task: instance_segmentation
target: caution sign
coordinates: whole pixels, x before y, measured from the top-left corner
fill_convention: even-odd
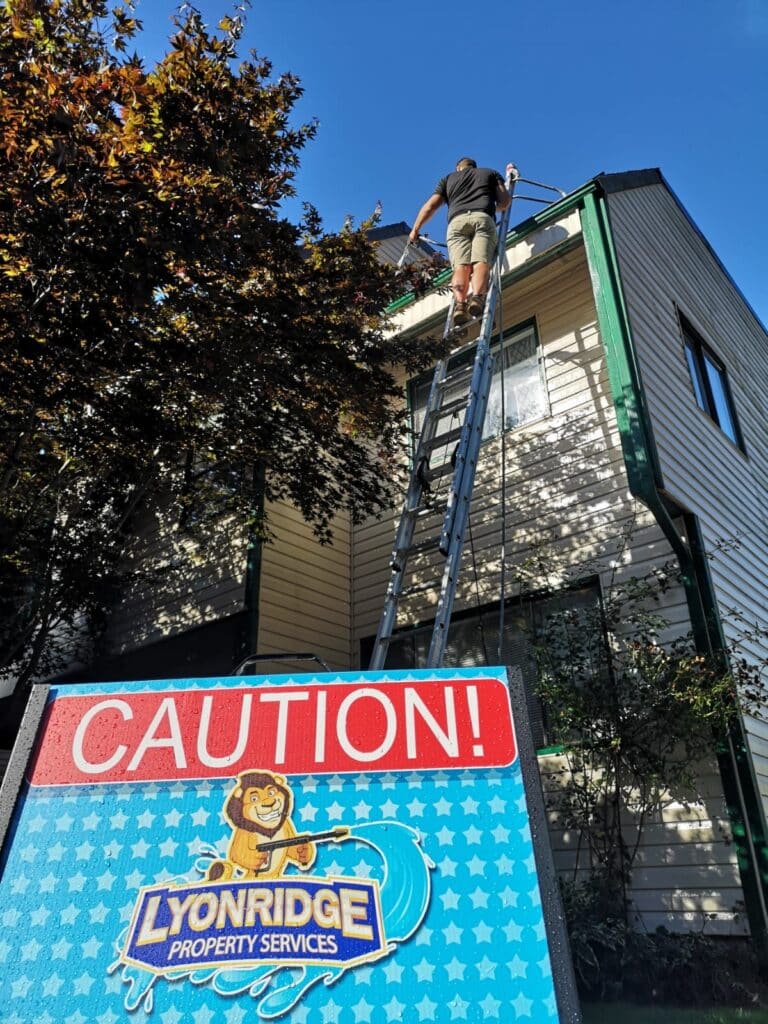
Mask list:
[[[3,848],[0,881],[0,999],[6,1021],[145,1020],[231,1024],[245,1019],[348,1024],[400,1021],[505,1020],[560,1021],[510,697],[504,670],[486,669],[189,680],[51,688]]]

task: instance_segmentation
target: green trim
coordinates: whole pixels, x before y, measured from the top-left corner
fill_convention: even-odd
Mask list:
[[[502,289],[530,275],[538,270],[544,265],[579,247],[582,243],[581,234],[569,237],[525,261],[521,266],[514,268],[503,275],[501,283]],[[424,318],[401,332],[402,337],[425,334],[434,327],[439,325],[442,331],[445,322],[446,310],[444,307],[428,318]],[[477,342],[470,342],[465,346],[468,348]],[[430,371],[426,371],[422,376],[428,375]]]
[[[556,220],[580,206],[583,198],[595,188],[594,183],[590,182],[562,199],[543,209],[510,230],[506,237],[505,248],[510,248],[529,235]],[[415,293],[410,292],[393,301],[384,311],[388,314],[398,312],[416,299]],[[450,281],[452,271],[448,268],[436,277],[431,290],[435,290]],[[503,277],[502,286],[514,279],[515,270]],[[556,248],[554,245],[551,250],[547,250],[542,256],[552,254]],[[424,329],[424,323],[419,324],[420,331]],[[444,320],[444,311],[439,317]]]
[[[265,463],[260,459],[254,466],[253,476],[256,493],[256,500],[254,508],[255,523],[249,529],[246,557],[244,592],[244,618],[240,644],[240,660],[250,655],[258,653],[261,572],[263,553],[263,526],[265,491]]]
[[[631,492],[649,507],[678,557],[697,649],[705,653],[724,652],[725,640],[697,517],[676,508],[661,495],[662,478],[631,331],[605,197],[596,188],[585,195],[581,214],[584,242],[591,273],[599,326],[605,347],[607,367]],[[747,747],[742,721],[738,721],[717,755],[753,938],[765,957],[768,953],[768,850],[761,802]],[[682,515],[691,543],[687,543],[672,518],[670,509]]]
[[[725,794],[741,873],[756,873],[757,877],[754,881],[755,897],[761,904],[763,920],[768,919],[768,842],[766,837],[765,816],[743,719],[739,714],[735,719],[718,753]],[[703,535],[698,517],[687,512],[684,517],[691,548],[691,558],[700,594],[706,602],[704,617],[708,632],[709,651],[724,652],[727,644],[719,614]],[[749,831],[745,831],[744,816],[740,813],[732,816],[731,808],[744,808]],[[762,935],[764,953],[768,959],[768,936]],[[751,908],[748,903],[747,910],[752,924]]]
[[[565,753],[565,746],[561,744],[556,744],[550,746],[538,749],[535,752],[537,756],[556,755],[560,755]]]

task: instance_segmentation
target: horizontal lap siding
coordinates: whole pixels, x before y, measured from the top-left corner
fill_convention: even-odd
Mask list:
[[[267,509],[273,537],[263,548],[260,580],[258,653],[312,652],[324,659],[333,670],[350,668],[350,530],[346,516],[337,516],[333,523],[333,545],[321,545],[297,510],[287,503],[279,502]],[[302,670],[308,672],[312,668],[304,663]]]
[[[544,543],[551,576],[530,578],[528,586],[557,585],[595,558],[604,589],[671,560],[671,548],[650,513],[630,496],[584,252],[577,248],[507,288],[503,297],[504,322],[507,327],[535,318],[543,351],[550,415],[506,435],[506,506],[507,594],[513,593],[515,569],[531,554],[531,543]],[[706,806],[669,804],[659,822],[650,825],[638,865],[636,901],[646,927],[697,928],[732,934],[743,929],[734,910],[741,894],[719,781],[714,773],[706,782]],[[493,438],[482,446],[473,498],[471,520],[474,557],[467,538],[455,608],[461,610],[500,599],[500,558],[501,441]],[[388,563],[400,507],[378,520],[370,520],[354,530],[353,565],[354,634],[356,642],[375,633],[390,573]],[[422,556],[413,563],[422,569],[421,580],[435,580],[434,590],[405,604],[399,624],[432,621],[443,562],[438,556]],[[682,588],[673,586],[661,599],[658,609],[670,621],[670,636],[688,632],[690,622]],[[573,839],[552,825],[562,872],[573,868]],[[433,529],[439,519],[431,516],[419,529]],[[540,759],[546,781],[549,758]],[[679,896],[681,880],[687,896]]]
[[[610,214],[628,309],[666,490],[699,517],[708,552],[713,554],[710,569],[726,634],[731,641],[738,641],[739,630],[728,614],[735,608],[752,621],[765,623],[768,611],[768,458],[765,393],[768,388],[768,336],[665,188],[658,184],[608,196]],[[675,312],[675,303],[725,364],[747,452],[746,458],[696,404]],[[755,771],[765,807],[768,811],[768,750],[760,723],[747,722]],[[768,654],[764,642],[751,641],[741,644],[742,654],[756,664]],[[733,542],[718,550],[721,541]]]
[[[586,263],[581,248],[568,253],[506,289],[503,298],[504,325],[508,328],[535,317],[543,353],[550,415],[506,434],[506,542],[508,562],[524,560],[534,544],[545,545],[559,565],[574,566],[611,553],[637,506],[629,494]],[[497,438],[483,443],[472,500],[471,533],[466,538],[455,607],[459,611],[483,601],[499,600],[500,580],[502,441]],[[375,632],[389,576],[388,561],[399,511],[355,530],[354,565],[355,641]],[[440,555],[423,553],[412,560],[416,584],[435,580],[435,588],[401,603],[401,622],[429,621],[433,616],[441,565]],[[421,520],[416,536],[434,535],[439,519],[438,515]],[[642,514],[647,522],[653,522],[647,512]]]
[[[240,611],[243,607],[245,567],[247,541],[244,529],[237,528],[223,518],[205,529],[205,543],[196,541],[193,534],[180,528],[178,522],[169,518],[163,504],[144,510],[137,524],[130,560],[122,567],[125,572],[140,571],[142,578],[125,585],[111,615],[103,641],[104,653],[108,655],[120,654]]]
[[[719,777],[714,766],[703,766],[699,778],[698,799],[683,803],[668,796],[653,820],[646,824],[632,874],[629,894],[632,912],[645,928],[651,930],[662,925],[671,931],[699,931],[714,935],[743,935],[748,933],[737,863]],[[556,868],[565,878],[585,877],[589,856],[575,831],[559,828],[557,812],[550,812],[550,824]],[[566,766],[562,755],[544,755],[538,759],[545,793],[557,792],[556,779]],[[630,844],[634,842],[634,831],[628,826],[626,838]]]

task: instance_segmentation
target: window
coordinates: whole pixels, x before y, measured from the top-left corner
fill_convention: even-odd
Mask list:
[[[714,354],[689,323],[682,316],[680,319],[687,363],[691,377],[694,394],[697,404],[737,446],[744,447],[728,382],[725,366]]]
[[[529,323],[508,332],[504,338],[501,359],[498,340],[491,346],[496,357],[482,439],[500,435],[502,429],[509,430],[548,414],[549,410],[547,394],[535,324]],[[420,433],[432,379],[428,376],[412,383],[411,400],[414,437]],[[461,351],[448,363],[448,375],[466,366],[470,367],[475,359],[476,345],[467,350]],[[459,409],[439,422],[437,433],[443,434],[460,425],[463,410]],[[445,392],[443,401],[446,405],[464,394],[467,388],[466,382],[459,382],[454,389]],[[431,459],[433,467],[450,458],[451,452],[436,450]]]
[[[556,741],[549,733],[545,710],[535,693],[538,674],[535,646],[558,630],[590,631],[594,638],[594,649],[590,654],[590,665],[584,666],[584,652],[587,648],[582,641],[581,670],[597,671],[604,669],[604,633],[602,623],[599,586],[595,583],[572,588],[553,595],[509,599],[505,606],[503,641],[501,649],[501,664],[519,667],[522,676],[531,726],[536,747],[540,749]],[[499,664],[499,604],[493,604],[477,611],[457,613],[450,622],[443,665],[447,667],[476,667]],[[433,628],[431,624],[395,633],[389,645],[385,667],[389,669],[423,668],[426,664]],[[361,644],[361,662],[368,665],[375,638],[371,637]]]

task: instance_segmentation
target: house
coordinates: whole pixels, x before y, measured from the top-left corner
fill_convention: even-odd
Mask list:
[[[529,630],[553,607],[590,607],[610,583],[675,561],[683,580],[664,594],[664,613],[672,631],[692,631],[702,652],[735,641],[755,665],[767,654],[759,636],[744,638],[729,612],[737,608],[747,622],[763,621],[768,602],[768,532],[764,394],[768,371],[768,334],[657,169],[599,176],[517,225],[508,235],[500,307],[501,341],[451,630],[446,664],[515,664],[529,684],[535,671],[529,649]],[[156,508],[147,508],[135,557],[157,571],[125,592],[103,639],[102,655],[86,677],[115,679],[228,674],[250,653],[312,652],[336,669],[366,666],[386,590],[393,533],[400,512],[356,525],[338,516],[333,547],[319,545],[297,511],[284,504],[268,509],[274,536],[269,545],[225,524],[191,565],[189,539]],[[730,749],[711,759],[703,803],[670,802],[649,831],[631,897],[643,924],[727,935],[767,933],[766,810],[768,803],[768,725],[751,719],[740,724]],[[390,665],[423,665],[435,603],[436,556],[427,554],[416,564],[423,582],[401,606],[400,629],[390,648]],[[446,316],[448,296],[439,288],[418,299],[407,296],[394,306],[395,329],[419,334],[437,331]],[[417,430],[426,381],[403,381]],[[558,757],[540,733],[542,773],[546,775]],[[568,838],[556,833],[555,846],[563,864],[573,864]],[[546,548],[552,555],[539,563],[530,554]],[[308,670],[304,662],[286,662],[289,671]]]
[[[768,336],[751,309],[658,170],[600,176],[516,227],[508,236],[502,298],[503,358],[498,360],[474,491],[471,519],[447,651],[447,663],[476,664],[495,660],[519,665],[525,677],[534,671],[524,638],[553,600],[574,606],[593,600],[618,576],[639,574],[672,560],[680,566],[682,584],[666,592],[664,613],[672,630],[692,631],[702,652],[733,642],[754,665],[766,657],[765,634],[745,638],[734,609],[749,623],[764,622],[768,605],[764,378],[768,368]],[[742,909],[746,904],[752,929],[764,933],[765,810],[768,791],[765,723],[747,720],[705,784],[705,806],[688,807],[672,802],[654,828],[633,877],[633,903],[644,925],[732,934],[747,928]],[[352,547],[353,633],[363,658],[370,649],[386,584],[393,523],[377,521],[356,530]],[[404,604],[405,620],[413,625],[393,638],[388,665],[423,665],[436,601],[435,574],[425,570]],[[397,329],[427,333],[445,317],[448,298],[435,292],[417,301],[401,301]],[[526,561],[544,542],[554,554],[562,592],[553,599],[553,564],[531,567]],[[418,380],[408,390],[417,426],[426,391]],[[509,608],[499,644],[499,602],[504,592]],[[514,569],[527,571],[522,601]],[[501,395],[506,397],[506,432],[501,431]],[[578,568],[592,566],[578,587]],[[500,570],[503,544],[506,586]]]

